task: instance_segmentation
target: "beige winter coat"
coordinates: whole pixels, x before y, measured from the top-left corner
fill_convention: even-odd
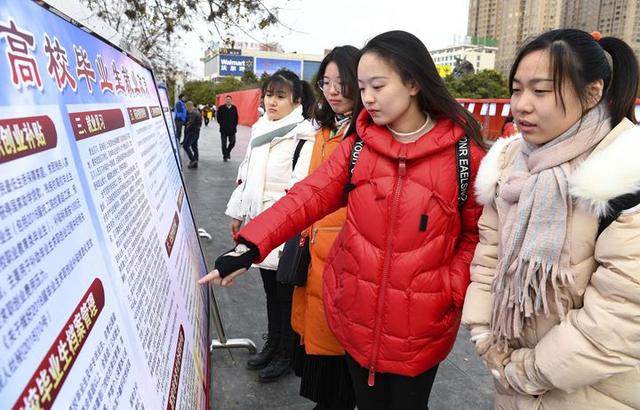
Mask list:
[[[597,238],[598,217],[606,212],[608,200],[640,189],[640,129],[625,119],[591,152],[571,162],[572,172],[569,182],[574,205],[569,227],[571,267],[575,275],[575,287],[570,291],[571,297],[568,316],[561,322],[557,313],[547,317],[542,313],[526,328],[522,339],[514,343],[514,348],[532,348],[535,352],[534,366],[555,387],[539,397],[520,395],[514,392],[496,393],[495,409],[640,409],[640,205],[625,211]],[[462,323],[469,328],[489,325],[492,299],[491,288],[497,265],[497,246],[501,222],[496,211],[494,199],[498,187],[508,174],[515,154],[521,146],[521,139],[514,138],[497,142],[484,159],[476,180],[477,201],[485,206],[479,223],[480,239],[471,267],[471,284],[466,295]]]

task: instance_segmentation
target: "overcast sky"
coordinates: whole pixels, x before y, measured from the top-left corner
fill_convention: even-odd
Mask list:
[[[322,54],[324,49],[339,45],[350,44],[360,48],[369,39],[382,32],[397,29],[408,31],[419,37],[429,49],[441,48],[452,44],[466,35],[468,8],[468,0],[290,0],[284,4],[273,0],[266,4],[281,4],[280,19],[290,30],[284,27],[275,27],[262,32],[251,33],[258,41],[273,41],[281,43],[285,51],[314,54]],[[192,76],[203,77],[203,63],[199,61],[208,45],[219,38],[212,38],[209,44],[202,42],[195,33],[185,36],[185,43],[181,49],[185,59],[192,68]],[[245,35],[234,35],[239,40],[254,41]],[[202,36],[206,31],[202,26],[198,30]]]

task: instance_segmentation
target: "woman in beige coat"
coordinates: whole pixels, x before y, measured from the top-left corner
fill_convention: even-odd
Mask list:
[[[470,329],[476,350],[496,380],[496,409],[640,409],[640,214],[640,130],[635,126],[634,105],[638,81],[638,64],[630,48],[620,40],[572,29],[548,31],[529,43],[519,52],[510,74],[511,107],[522,136],[498,141],[483,160],[476,182],[476,192],[485,209],[479,222],[480,239],[471,268],[472,281],[466,296],[462,322]]]

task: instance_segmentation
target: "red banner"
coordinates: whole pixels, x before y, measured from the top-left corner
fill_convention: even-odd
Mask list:
[[[239,120],[239,125],[251,126],[259,119],[258,109],[260,102],[261,93],[260,89],[252,89],[248,90],[245,90],[222,94],[218,94],[216,98],[216,103],[218,107],[226,102],[226,96],[231,96],[233,104],[237,107]]]
[[[84,344],[94,326],[97,319],[104,307],[104,287],[97,277],[83,296],[58,335],[16,402],[13,406],[12,410],[20,410],[36,408],[46,410],[51,408]]]
[[[108,132],[116,130],[124,127],[124,118],[121,109],[105,109],[107,110],[88,111],[73,113],[69,114],[70,120],[75,138],[78,141]]]
[[[179,382],[181,370],[182,359],[184,348],[184,341],[185,339],[183,326],[180,325],[173,368],[169,394],[168,397],[167,410],[175,410],[177,403],[177,398]]]
[[[185,195],[184,188],[181,187],[179,192],[177,202],[178,210],[181,211],[184,198]]]
[[[35,116],[0,120],[0,164],[7,162],[50,149],[55,148],[57,144],[57,133],[53,121],[47,116],[42,115],[40,116]]]
[[[170,230],[165,241],[165,247],[169,257],[171,256],[172,251],[175,241],[179,224],[179,217],[177,212],[176,212],[172,221],[172,226],[171,224]]]
[[[135,124],[149,119],[149,112],[147,108],[148,107],[129,107],[128,109],[127,107],[129,117],[132,124]]]
[[[151,113],[151,117],[154,118],[159,116],[162,115],[162,110],[160,106],[151,106],[150,108],[149,106]]]

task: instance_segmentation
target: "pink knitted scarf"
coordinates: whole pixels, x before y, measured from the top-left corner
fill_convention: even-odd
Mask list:
[[[557,312],[562,319],[567,311],[561,301],[560,286],[569,286],[574,282],[570,264],[568,223],[571,219],[572,204],[568,189],[568,180],[571,170],[569,162],[594,148],[610,131],[610,119],[603,106],[599,105],[590,111],[575,124],[557,138],[541,146],[534,145],[523,141],[521,151],[517,153],[511,172],[499,189],[496,204],[502,223],[500,234],[497,273],[492,285],[493,300],[491,326],[494,337],[499,341],[504,342],[519,338],[526,320],[543,311],[546,315],[550,314],[548,298],[552,292]]]

